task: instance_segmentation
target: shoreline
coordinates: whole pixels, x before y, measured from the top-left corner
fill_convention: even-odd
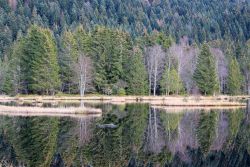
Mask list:
[[[250,96],[229,96],[225,95],[211,96],[100,96],[96,96],[88,95],[83,97],[77,96],[46,96],[30,95],[25,96],[17,96],[13,97],[7,96],[0,96],[0,102],[4,103],[5,102],[15,101],[21,104],[26,102],[31,103],[39,104],[46,103],[54,103],[63,102],[67,103],[74,102],[79,103],[81,100],[87,103],[104,103],[117,104],[142,103],[146,103],[154,106],[183,107],[195,107],[197,106],[202,107],[225,106],[223,107],[230,106],[247,106],[246,102],[250,97]]]
[[[168,106],[152,106],[153,108],[160,109],[162,111],[169,113],[186,112],[196,110],[206,111],[217,110],[233,110],[242,109],[246,109],[246,106],[209,106],[211,107],[207,106],[192,106],[194,107],[188,106],[189,107],[181,106],[170,106],[172,107]]]

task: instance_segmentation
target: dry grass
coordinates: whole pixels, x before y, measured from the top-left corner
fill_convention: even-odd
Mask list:
[[[22,114],[26,114],[33,115],[31,114],[38,115],[44,115],[42,114],[49,115],[77,115],[75,114],[82,115],[88,115],[101,114],[102,112],[102,110],[101,109],[93,108],[89,108],[83,107],[85,108],[79,107],[60,108],[51,108],[33,107],[28,107],[16,106],[18,107],[12,106],[8,106],[0,105],[0,113],[16,114],[18,113]]]
[[[129,103],[147,103],[154,107],[166,110],[166,112],[181,112],[189,110],[198,109],[205,110],[207,111],[213,109],[231,109],[242,108],[246,107],[246,100],[250,98],[247,96],[212,96],[208,97],[200,96],[190,96],[186,97],[180,96],[124,96],[87,96],[83,97],[75,96],[65,96],[61,97],[51,96],[32,96],[16,97],[0,96],[0,102],[4,102],[3,103],[12,101],[16,102],[21,105],[30,103],[36,105],[36,107],[13,106],[8,106],[0,105],[0,115],[30,116],[62,116],[79,117],[83,117],[91,115],[97,116],[101,116],[102,112],[102,109],[90,108],[73,107],[63,108],[49,108],[37,107],[38,106],[42,106],[43,103],[51,103],[56,106],[59,102],[66,103],[70,103],[74,102],[78,103],[82,100],[88,103],[105,103],[118,104],[123,105]]]
[[[0,111],[0,115],[9,116],[13,116],[30,117],[40,116],[51,117],[64,117],[81,118],[85,118],[96,117],[100,117],[103,115],[101,114],[92,114],[94,115],[87,114],[89,115],[83,114],[85,115],[81,114],[66,114],[56,113],[58,114],[52,113],[30,113],[26,112],[28,113],[23,112],[19,113],[21,112],[8,112]]]
[[[152,106],[152,107],[163,110],[164,111],[168,113],[187,112],[196,110],[209,111],[214,110],[218,110],[235,111],[237,109],[244,109],[247,107],[243,106],[212,106],[208,107],[196,106],[189,107],[185,106],[187,107],[179,106]]]
[[[86,102],[93,103],[104,103],[119,104],[134,103],[138,102],[143,103],[148,103],[152,105],[159,106],[246,106],[245,102],[250,96],[227,96],[223,95],[217,96],[186,96],[188,97],[182,96],[86,96],[82,97],[78,96],[40,96],[30,95],[28,96],[22,96],[12,97],[4,96],[0,96],[0,102],[8,101],[13,100],[11,101],[16,101],[21,103],[25,101],[26,102],[37,103],[56,102],[54,103],[61,102],[76,102],[82,100]]]

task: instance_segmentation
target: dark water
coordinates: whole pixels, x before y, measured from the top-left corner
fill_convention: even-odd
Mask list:
[[[99,105],[104,111],[103,116],[98,118],[88,117],[83,118],[55,117],[16,117],[0,116],[0,166],[7,166],[11,165],[16,166],[81,166],[110,167],[127,166],[131,167],[176,166],[183,166],[238,167],[250,166],[250,112],[246,109],[238,109],[234,110],[230,109],[212,110],[207,111],[195,109],[189,109],[179,112],[171,110],[163,111],[151,108],[147,105],[143,104],[130,104],[121,106],[109,105]],[[115,128],[100,128],[100,125],[112,123],[118,126]]]

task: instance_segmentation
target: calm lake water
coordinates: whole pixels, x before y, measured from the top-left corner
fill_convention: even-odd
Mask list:
[[[134,104],[120,105],[100,104],[96,106],[104,110],[102,117],[81,117],[77,118],[65,117],[20,117],[0,116],[0,165],[27,166],[35,167],[42,166],[47,166],[60,167],[67,166],[122,167],[134,167],[183,166],[237,167],[241,167],[250,166],[250,112],[246,109],[221,109],[211,110],[195,109],[177,110],[173,109],[163,110],[155,109],[145,104]],[[115,124],[112,128],[103,126],[103,124]]]

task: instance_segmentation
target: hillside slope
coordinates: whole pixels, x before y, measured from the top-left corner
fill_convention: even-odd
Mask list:
[[[33,23],[50,28],[54,31],[56,37],[60,36],[63,30],[69,27],[76,27],[79,23],[83,24],[86,28],[90,29],[97,25],[104,25],[110,27],[118,27],[124,29],[129,32],[134,36],[140,35],[146,32],[151,32],[155,30],[164,32],[170,34],[178,40],[181,36],[186,35],[197,42],[207,41],[220,38],[228,38],[241,41],[249,40],[250,32],[250,0],[229,0],[225,1],[209,0],[150,0],[73,0],[69,1],[65,0],[0,0],[0,58],[5,53],[12,42],[20,35],[26,32],[27,28]]]

